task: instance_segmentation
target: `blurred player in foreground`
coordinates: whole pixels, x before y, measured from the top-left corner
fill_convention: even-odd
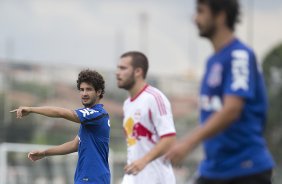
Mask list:
[[[197,0],[197,13],[195,17],[195,21],[198,27],[200,36],[204,37],[210,40],[214,49],[214,53],[207,61],[205,73],[203,77],[200,92],[200,125],[193,131],[172,147],[165,157],[175,163],[179,163],[199,144],[203,142],[205,157],[199,167],[199,177],[196,183],[199,184],[270,184],[272,170],[274,163],[266,145],[263,135],[266,120],[267,106],[266,92],[262,75],[256,60],[254,52],[247,46],[234,36],[234,28],[238,18],[240,9],[237,0]]]
[[[123,54],[120,59],[117,69],[116,75],[118,87],[127,90],[129,93],[130,97],[125,100],[123,107],[124,116],[123,125],[126,136],[128,149],[127,158],[127,164],[124,169],[126,173],[121,184],[175,184],[175,179],[171,164],[164,161],[163,155],[172,144],[175,139],[175,130],[170,103],[161,91],[147,84],[145,80],[148,68],[148,61],[146,56],[139,52],[132,51]]]
[[[71,141],[58,146],[55,146],[49,149],[40,151],[33,151],[28,154],[28,158],[33,161],[41,159],[48,156],[69,154],[78,151],[78,161],[74,178],[74,183],[77,184],[87,183],[92,184],[110,184],[110,173],[108,161],[109,147],[110,124],[109,116],[103,107],[104,106],[98,102],[103,98],[105,83],[103,77],[98,72],[89,70],[84,70],[79,73],[77,83],[77,87],[80,93],[82,103],[84,107],[76,110],[72,110],[56,107],[20,107],[10,112],[15,112],[18,119],[33,113],[40,114],[46,116],[56,118],[63,118],[81,124],[78,135]]]

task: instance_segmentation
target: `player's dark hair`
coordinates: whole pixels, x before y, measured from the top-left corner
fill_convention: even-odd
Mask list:
[[[204,4],[208,5],[214,15],[216,15],[221,12],[225,12],[226,16],[226,24],[233,32],[235,29],[235,24],[239,22],[240,20],[240,6],[238,0],[197,0],[197,3],[200,4]]]
[[[100,90],[101,92],[99,98],[102,99],[105,92],[105,82],[101,74],[100,75],[97,71],[93,70],[85,69],[87,70],[83,70],[79,73],[77,81],[77,89],[80,90],[80,84],[84,82],[93,86],[96,92]]]
[[[143,71],[143,77],[145,80],[149,66],[148,60],[146,56],[142,53],[137,51],[131,51],[127,52],[123,54],[122,54],[120,58],[129,57],[133,58],[131,63],[134,69],[139,68],[141,68]]]

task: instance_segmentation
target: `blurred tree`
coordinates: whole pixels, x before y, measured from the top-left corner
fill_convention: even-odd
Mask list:
[[[14,81],[11,82],[11,88],[14,90],[19,91],[26,92],[33,95],[38,97],[43,100],[50,96],[50,95],[52,92],[51,87],[47,85],[43,85],[38,82],[33,81],[29,82],[23,82],[14,80]]]
[[[21,121],[17,121],[15,116],[10,116],[12,117],[9,121],[5,122],[4,121],[2,117],[5,112],[3,111],[8,111],[8,114],[10,109],[5,109],[3,104],[4,100],[4,95],[0,93],[0,112],[1,116],[0,121],[0,143],[4,142],[25,143],[30,142],[32,138],[33,132],[34,132],[33,119],[28,117],[29,118],[24,119]],[[15,105],[11,106],[15,108]]]
[[[268,123],[266,129],[266,137],[268,141],[269,146],[276,160],[277,164],[282,165],[282,148],[281,150],[282,144],[282,112],[281,114],[282,106],[282,42],[281,44],[272,49],[266,56],[263,61],[263,70],[265,77],[269,101]]]
[[[21,120],[22,121],[16,120],[15,116],[13,116],[12,119],[13,120],[5,125],[4,124],[5,136],[4,140],[5,142],[22,143],[27,143],[31,142],[35,128],[34,124],[34,120],[32,117],[28,117]]]
[[[0,117],[1,117],[5,116],[4,115],[4,103],[3,105],[4,98],[4,94],[0,92]],[[2,124],[2,118],[1,118],[0,122],[1,121]]]

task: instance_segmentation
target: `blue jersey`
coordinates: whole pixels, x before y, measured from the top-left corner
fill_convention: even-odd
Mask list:
[[[231,43],[210,57],[207,63],[204,77],[202,81],[200,95],[201,117],[200,121],[203,125],[211,115],[221,109],[223,104],[223,99],[225,95],[238,96],[244,99],[245,104],[239,118],[232,123],[227,129],[213,137],[204,141],[205,158],[200,165],[199,169],[200,175],[206,177],[214,179],[225,179],[257,173],[272,168],[274,164],[263,137],[263,132],[266,120],[267,104],[265,88],[263,78],[257,65],[255,56],[252,50],[243,44],[238,39],[234,39]]]
[[[109,150],[110,128],[109,116],[107,112],[103,108],[103,104],[97,104],[90,108],[84,108],[75,110],[76,113],[81,123],[78,135],[79,137],[78,157],[78,161],[74,179],[75,184],[110,184],[110,173],[108,161]]]

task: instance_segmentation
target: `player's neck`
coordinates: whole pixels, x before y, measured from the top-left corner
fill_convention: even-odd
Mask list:
[[[100,99],[97,99],[94,103],[90,105],[84,106],[86,108],[90,108],[94,106],[95,106],[95,105],[100,103]]]
[[[217,52],[221,50],[221,49],[227,45],[234,39],[234,35],[232,31],[226,28],[224,29],[218,29],[217,33],[210,39],[212,43],[213,47],[216,53]]]
[[[146,81],[143,80],[141,81],[136,82],[134,86],[129,90],[130,98],[132,99],[136,97],[136,96],[140,94],[140,93],[144,88],[147,84]]]

